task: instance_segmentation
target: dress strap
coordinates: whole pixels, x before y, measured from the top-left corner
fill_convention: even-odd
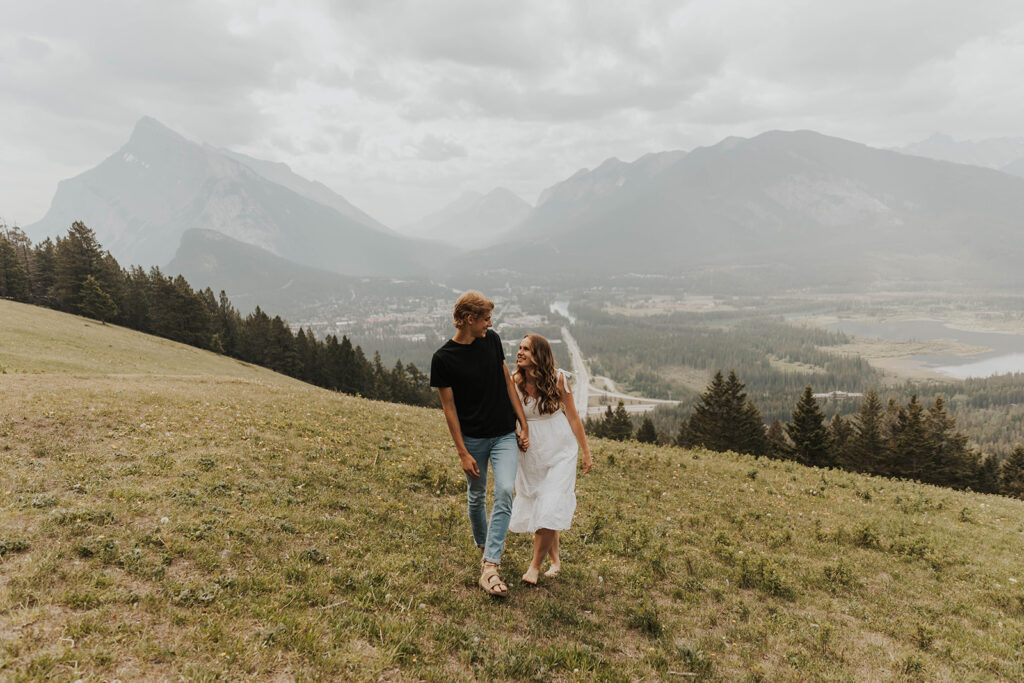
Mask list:
[[[572,391],[569,382],[569,373],[562,369],[558,369],[557,372],[559,377],[559,381],[563,388],[567,394],[572,395]]]

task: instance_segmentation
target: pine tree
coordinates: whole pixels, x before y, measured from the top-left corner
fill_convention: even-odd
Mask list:
[[[755,455],[765,455],[768,451],[766,429],[762,415],[751,399],[747,398],[744,403],[740,413],[739,426],[737,433],[737,441],[733,450],[739,453],[745,453]]]
[[[767,445],[767,449],[766,453],[769,457],[777,459],[789,459],[793,457],[792,448],[792,444],[788,439],[783,425],[780,420],[775,419],[768,428],[766,436]]]
[[[54,280],[51,291],[55,304],[59,310],[70,312],[78,312],[82,303],[82,289],[88,276],[92,275],[104,292],[110,293],[116,291],[116,280],[118,273],[113,270],[113,263],[105,258],[105,254],[96,238],[95,233],[83,223],[75,221],[64,238],[58,238],[54,253],[55,265]]]
[[[911,396],[906,409],[900,409],[893,435],[894,444],[891,475],[923,481],[932,462],[932,453],[925,421],[925,414],[916,394]]]
[[[725,381],[721,371],[716,371],[712,381],[701,395],[689,420],[689,430],[692,444],[716,451],[728,451],[729,441],[728,437],[729,429],[725,413],[726,394]]]
[[[605,423],[604,416],[600,417],[590,417],[588,416],[584,422],[585,432],[589,435],[596,438],[605,438]]]
[[[391,400],[390,388],[386,369],[385,371],[379,351],[374,353],[373,368],[373,373],[372,392],[369,397],[380,400],[389,401]]]
[[[924,474],[924,481],[938,485],[959,488],[964,488],[971,485],[973,477],[973,458],[968,448],[968,438],[956,429],[956,422],[946,411],[944,402],[941,396],[936,396],[933,405],[928,408],[925,424],[928,443],[931,453],[931,465]]]
[[[1001,492],[1000,468],[1000,463],[997,457],[991,454],[986,456],[976,455],[973,460],[974,467],[973,482],[970,487],[978,493],[997,494]]]
[[[392,401],[406,403],[409,399],[411,391],[410,385],[405,373],[405,368],[400,360],[397,360],[390,373],[389,382],[389,389]]]
[[[338,381],[342,391],[349,393],[355,393],[366,390],[361,387],[361,370],[355,349],[347,336],[343,336],[337,347],[337,359]]]
[[[25,272],[14,247],[8,240],[4,233],[0,230],[0,298],[8,298],[27,303],[30,299],[29,278]]]
[[[885,468],[884,464],[888,459],[886,436],[884,432],[885,424],[881,402],[874,389],[868,391],[853,424],[853,431],[844,454],[845,458],[839,463],[849,470],[877,474],[882,474]]]
[[[690,421],[684,417],[681,421],[674,441],[674,445],[684,448],[690,448],[694,445],[689,425]]]
[[[55,246],[53,241],[48,237],[40,243],[36,244],[32,250],[30,260],[32,267],[29,273],[31,296],[32,303],[39,305],[51,306],[53,302],[50,294],[55,278]]]
[[[148,276],[140,266],[132,266],[125,275],[125,296],[121,312],[121,316],[126,327],[145,332],[152,332],[148,294],[150,287]]]
[[[78,310],[84,315],[99,320],[103,323],[117,315],[118,309],[112,298],[104,291],[93,275],[88,275],[85,280],[81,292],[81,302]]]
[[[612,412],[609,405],[608,413],[609,419],[607,420],[605,437],[611,439],[620,441],[629,440],[633,433],[632,422],[626,409],[623,402],[619,401],[614,412]]]
[[[8,227],[0,222],[0,297],[12,298],[17,301],[34,303],[32,293],[32,278],[34,267],[31,241],[18,226]]]
[[[828,447],[832,458],[833,464],[840,465],[846,461],[846,452],[853,434],[853,428],[849,421],[836,413],[829,423],[827,431],[828,435]]]
[[[1000,475],[1001,483],[1001,494],[1016,498],[1024,498],[1024,446],[1018,444],[1002,464]]]
[[[813,394],[812,386],[807,385],[792,414],[791,422],[787,426],[787,433],[793,444],[793,453],[798,461],[807,465],[822,467],[833,465],[828,449],[828,437],[824,422],[824,416]]]
[[[765,439],[765,428],[759,411],[743,390],[745,385],[739,381],[735,373],[731,370],[727,379],[723,378],[721,371],[716,372],[710,384],[701,396],[689,420],[689,437],[692,444],[720,452],[731,451],[761,455],[767,451],[767,443]]]
[[[360,345],[356,345],[352,352],[353,384],[356,388],[355,392],[359,395],[370,398],[372,398],[375,390],[375,382],[374,367],[367,358]],[[343,336],[343,345],[345,340]]]
[[[637,430],[635,438],[639,443],[655,443],[657,440],[657,433],[650,417],[644,417],[644,418],[640,426]]]

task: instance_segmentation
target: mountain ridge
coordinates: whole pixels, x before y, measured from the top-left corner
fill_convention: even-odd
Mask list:
[[[552,192],[517,229],[532,239],[528,247],[510,240],[474,259],[484,263],[502,254],[502,260],[525,264],[537,273],[557,268],[579,272],[612,273],[620,272],[681,273],[693,268],[752,265],[819,270],[807,283],[814,284],[833,271],[853,273],[862,286],[892,273],[906,273],[907,277],[972,279],[1004,285],[1021,282],[1005,246],[1024,247],[1024,237],[1015,229],[1024,212],[1024,182],[998,171],[905,155],[807,131],[770,131],[748,139],[728,138],[713,146],[695,149],[650,173],[616,160],[564,181],[574,186],[604,188],[598,202],[579,202],[571,194]]]
[[[25,229],[34,240],[61,234],[73,220],[84,220],[121,263],[159,266],[171,261],[183,233],[190,228],[211,229],[303,264],[352,275],[421,274],[427,262],[440,253],[440,245],[403,238],[373,221],[369,224],[360,222],[365,214],[328,189],[324,198],[345,209],[349,215],[304,195],[322,192],[317,185],[271,163],[242,156],[260,171],[209,146],[192,142],[150,117],[143,117],[136,125],[127,143],[93,169],[60,183],[50,209],[41,221]],[[300,192],[267,178],[275,173]]]

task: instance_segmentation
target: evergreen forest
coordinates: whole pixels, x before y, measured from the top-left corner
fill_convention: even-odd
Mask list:
[[[436,393],[429,388],[429,377],[414,365],[397,360],[391,368],[384,367],[378,352],[371,359],[345,336],[329,335],[318,341],[310,330],[293,331],[279,316],[271,316],[259,308],[243,318],[222,291],[216,296],[211,289],[195,290],[182,276],[172,277],[153,267],[147,271],[135,265],[125,269],[98,242],[94,232],[81,222],[74,222],[66,235],[33,244],[19,228],[0,225],[0,297],[85,316],[177,341],[252,363],[321,387],[368,398],[415,405],[439,406]]]
[[[730,451],[775,459],[795,461],[808,466],[834,468],[892,478],[912,480],[950,488],[1024,498],[1024,445],[1017,444],[1005,459],[973,449],[949,413],[940,394],[927,406],[913,394],[904,406],[892,397],[884,404],[874,389],[869,390],[854,415],[846,417],[836,414],[828,421],[810,385],[805,386],[786,423],[776,419],[767,427],[759,409],[750,398],[734,370],[725,375],[719,370],[693,407],[692,413],[682,420],[674,437],[656,430],[650,416],[645,416],[633,434],[633,422],[621,401],[614,411],[609,405],[602,418],[588,418],[585,425],[588,434],[608,439],[659,443],[687,448],[700,447],[719,452]]]
[[[829,350],[852,341],[846,334],[787,323],[777,311],[727,312],[706,314],[682,313],[642,318],[610,314],[596,306],[573,305],[577,321],[572,331],[590,361],[592,373],[612,378],[630,392],[653,398],[680,400],[680,405],[660,407],[650,415],[657,430],[673,436],[694,410],[700,389],[715,370],[731,368],[742,378],[749,396],[757,405],[766,423],[789,420],[795,398],[809,385],[822,394],[837,391],[863,395],[873,389],[905,404],[914,396],[944,396],[944,407],[975,446],[1005,459],[1024,439],[1024,374],[1017,373],[962,380],[936,381],[907,381],[884,375],[861,357]],[[861,397],[817,398],[825,415],[851,417],[860,409]]]

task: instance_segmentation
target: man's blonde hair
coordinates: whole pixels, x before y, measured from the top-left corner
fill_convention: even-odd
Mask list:
[[[455,305],[453,313],[453,318],[454,326],[460,329],[466,325],[470,317],[474,317],[478,318],[491,312],[494,307],[494,303],[478,291],[467,291],[459,297]]]

